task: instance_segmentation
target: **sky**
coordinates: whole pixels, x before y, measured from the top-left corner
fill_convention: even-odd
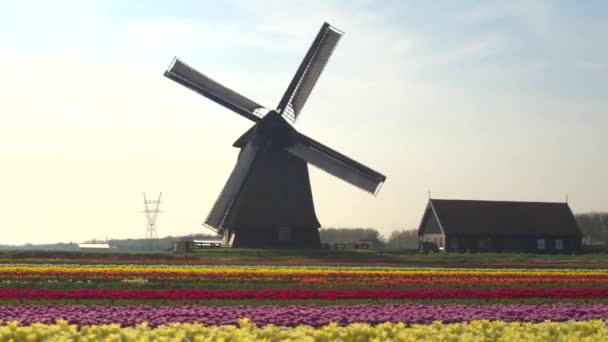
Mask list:
[[[533,201],[567,201],[575,212],[608,210],[608,117],[608,20],[607,1],[352,1],[188,0],[158,1],[0,0],[0,244],[75,242],[94,239],[144,237],[143,191],[151,197],[164,192],[157,232],[161,236],[211,232],[201,225],[234,165],[238,151],[230,144],[252,124],[246,119],[161,76],[175,56],[227,86],[268,107],[275,107],[322,23],[327,21],[345,33],[296,123],[296,129],[389,177],[376,197],[312,167],[311,180],[317,216],[324,227],[374,227],[387,236],[394,230],[417,228],[429,196],[443,198]]]

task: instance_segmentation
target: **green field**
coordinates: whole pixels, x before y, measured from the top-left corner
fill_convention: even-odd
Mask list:
[[[128,263],[132,262],[143,263],[163,263],[229,264],[284,265],[355,265],[359,264],[376,265],[388,265],[408,267],[509,267],[560,268],[574,265],[578,268],[608,268],[608,253],[568,254],[485,253],[437,253],[431,254],[391,251],[359,250],[302,250],[280,249],[239,249],[219,248],[199,250],[185,254],[159,253],[96,252],[34,251],[0,251],[0,262],[44,263],[58,259],[68,263]]]

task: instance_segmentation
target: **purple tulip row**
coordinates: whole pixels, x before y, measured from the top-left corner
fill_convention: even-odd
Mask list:
[[[308,325],[317,327],[335,322],[341,325],[358,322],[375,324],[385,322],[397,322],[427,324],[436,321],[450,323],[484,319],[489,320],[516,321],[527,322],[608,319],[608,305],[596,304],[489,305],[463,305],[457,304],[437,305],[394,304],[376,305],[369,304],[352,306],[254,306],[250,307],[236,306],[211,307],[205,306],[169,306],[165,307],[131,306],[35,305],[0,306],[0,320],[4,322],[19,321],[24,325],[35,323],[53,323],[58,319],[67,320],[70,324],[89,325],[119,323],[123,326],[132,326],[145,321],[154,326],[176,322],[196,322],[206,325],[234,325],[239,318],[247,317],[259,326],[271,324],[285,326]]]

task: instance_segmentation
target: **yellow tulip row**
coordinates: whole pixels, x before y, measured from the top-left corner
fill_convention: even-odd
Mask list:
[[[21,273],[45,275],[55,273],[84,273],[93,275],[97,274],[110,273],[114,274],[119,273],[139,274],[143,275],[156,273],[157,274],[179,273],[188,274],[227,274],[275,276],[298,274],[310,275],[319,274],[330,274],[339,273],[343,275],[408,275],[447,276],[451,275],[484,276],[577,276],[606,276],[606,271],[586,271],[566,270],[562,271],[532,270],[494,270],[472,269],[468,270],[460,269],[455,270],[449,269],[436,269],[432,270],[420,269],[325,269],[277,268],[218,268],[167,266],[160,267],[120,266],[101,266],[91,267],[80,265],[58,266],[6,266],[0,265],[0,275],[10,273]]]
[[[179,341],[388,341],[565,341],[608,341],[608,328],[605,322],[599,320],[591,321],[558,323],[554,322],[534,323],[508,323],[500,321],[473,321],[468,323],[448,324],[434,323],[430,325],[415,325],[407,326],[401,323],[385,323],[374,326],[367,324],[353,324],[343,327],[332,324],[319,328],[300,326],[294,328],[271,326],[258,328],[243,318],[238,327],[232,326],[208,327],[197,324],[176,323],[150,329],[145,323],[135,327],[121,327],[117,324],[79,327],[60,321],[53,325],[35,324],[28,326],[19,326],[16,322],[0,326],[0,341]]]

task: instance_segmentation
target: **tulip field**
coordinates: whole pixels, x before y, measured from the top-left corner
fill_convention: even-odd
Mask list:
[[[538,269],[532,266],[517,268],[434,268],[376,265],[360,262],[358,266],[320,265],[297,265],[281,266],[276,263],[253,265],[193,263],[145,263],[132,258],[129,262],[75,263],[57,258],[33,263],[5,262],[0,265],[0,340],[80,340],[139,341],[146,340],[197,341],[211,340],[378,341],[511,341],[515,340],[608,341],[608,270],[601,268]]]

